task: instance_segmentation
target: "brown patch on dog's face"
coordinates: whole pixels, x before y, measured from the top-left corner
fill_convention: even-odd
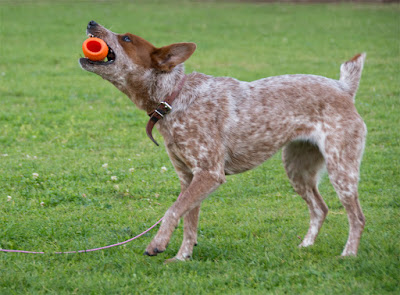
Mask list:
[[[179,64],[184,62],[192,55],[196,48],[195,43],[179,43],[173,44],[159,48],[154,47],[151,43],[140,37],[129,33],[118,35],[118,40],[125,53],[133,63],[146,69],[150,69],[151,68],[163,72],[168,72],[170,71]]]
[[[135,64],[144,68],[147,69],[151,68],[152,64],[151,54],[157,49],[151,43],[140,37],[129,33],[121,35],[117,35],[118,41],[127,57]]]

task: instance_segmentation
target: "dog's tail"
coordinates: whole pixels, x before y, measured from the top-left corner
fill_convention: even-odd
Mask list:
[[[365,53],[359,53],[351,59],[340,66],[340,79],[339,81],[343,83],[347,92],[353,97],[353,101],[360,83],[361,75],[364,65],[365,57],[368,55]]]
[[[366,53],[362,53],[356,55],[350,60],[342,64],[340,70],[340,80],[344,85],[347,92],[353,97],[353,102],[358,88],[364,63],[366,57]]]

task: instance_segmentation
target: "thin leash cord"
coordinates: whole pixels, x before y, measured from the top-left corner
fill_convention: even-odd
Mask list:
[[[152,226],[143,232],[136,236],[132,238],[122,242],[97,248],[82,250],[73,251],[59,252],[47,252],[49,253],[43,252],[30,251],[20,250],[0,249],[0,252],[24,253],[27,254],[74,254],[79,253],[92,252],[118,246],[128,243],[142,236],[148,232],[160,223],[163,219],[162,217],[159,221],[158,221]]]
[[[59,252],[40,252],[34,251],[16,250],[4,249],[0,249],[0,252],[22,253],[29,254],[72,254],[81,253],[92,252],[114,247],[129,243],[130,242],[142,236],[151,230],[158,225],[162,221],[164,217],[160,219],[153,225],[141,233],[136,236],[129,239],[125,241],[114,244],[101,247],[97,248],[82,250],[73,251]],[[177,200],[180,198],[181,194],[180,194],[177,199]]]

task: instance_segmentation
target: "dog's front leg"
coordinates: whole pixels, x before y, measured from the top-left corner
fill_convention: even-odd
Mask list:
[[[179,199],[167,210],[160,228],[157,234],[147,248],[145,254],[151,256],[157,255],[165,250],[168,244],[173,231],[177,225],[181,217],[190,211],[200,206],[201,202],[211,193],[219,187],[219,185],[226,181],[223,173],[211,172],[202,170],[194,174],[193,180]],[[192,223],[192,227],[194,227]]]
[[[180,248],[177,254],[174,258],[169,259],[165,262],[185,261],[190,259],[192,255],[194,246],[197,245],[197,234],[198,224],[200,209],[200,205],[199,205],[187,213],[184,217],[184,227],[183,240]]]

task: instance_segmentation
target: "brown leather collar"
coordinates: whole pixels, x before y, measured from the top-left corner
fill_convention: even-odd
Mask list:
[[[172,94],[165,98],[165,100],[161,102],[155,110],[149,113],[150,119],[147,124],[146,128],[146,132],[149,138],[158,146],[160,145],[155,141],[155,140],[152,135],[152,130],[155,124],[173,109],[171,105],[180,92],[186,80],[186,75],[184,75],[177,88]]]

